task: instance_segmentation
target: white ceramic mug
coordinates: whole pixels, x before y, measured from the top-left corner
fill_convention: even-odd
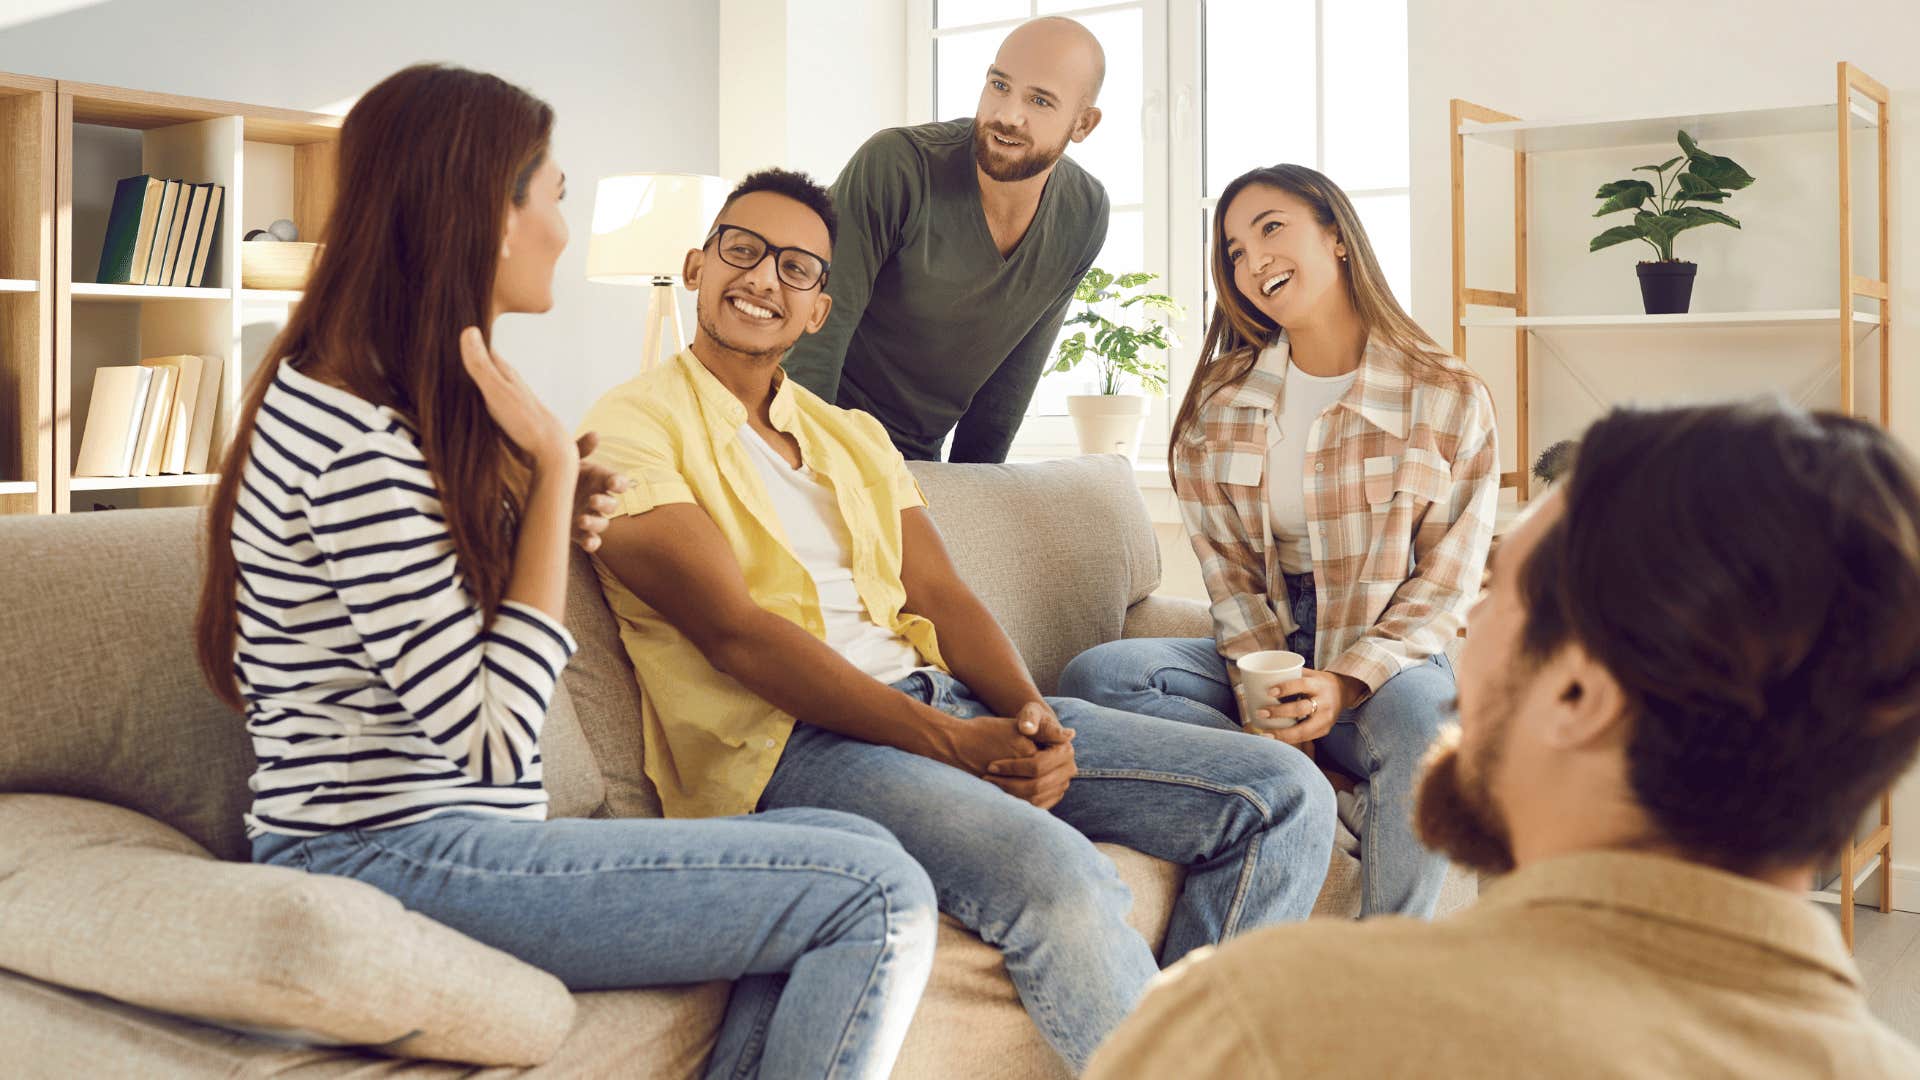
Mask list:
[[[1262,719],[1255,715],[1259,709],[1276,707],[1279,703],[1270,696],[1271,689],[1280,684],[1299,679],[1305,671],[1305,658],[1294,651],[1267,650],[1249,654],[1236,661],[1240,672],[1248,721],[1252,726],[1267,730],[1287,728],[1295,725],[1297,720],[1280,718]]]

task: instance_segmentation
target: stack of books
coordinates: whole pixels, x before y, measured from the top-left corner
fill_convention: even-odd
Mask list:
[[[205,472],[208,464],[223,364],[220,358],[179,355],[144,360],[139,366],[102,367],[96,371],[86,425],[73,475],[92,477],[134,477]]]
[[[104,241],[97,279],[98,283],[198,287],[204,283],[223,200],[224,186],[212,183],[196,183],[139,175],[118,181]]]

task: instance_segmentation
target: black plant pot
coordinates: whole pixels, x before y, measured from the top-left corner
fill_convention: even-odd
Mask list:
[[[1691,293],[1697,272],[1697,264],[1684,261],[1666,262],[1640,262],[1637,267],[1645,313],[1650,315],[1686,313],[1689,309]]]

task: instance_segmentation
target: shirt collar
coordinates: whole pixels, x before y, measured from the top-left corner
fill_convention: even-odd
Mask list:
[[[1405,438],[1409,425],[1414,381],[1406,366],[1391,348],[1376,338],[1369,338],[1356,379],[1338,404],[1396,438]],[[1281,331],[1274,342],[1261,351],[1254,365],[1225,404],[1272,411],[1280,397],[1290,363],[1290,346],[1285,331]]]
[[[733,393],[713,375],[689,348],[678,353],[674,360],[692,385],[710,423],[720,426],[728,433],[735,431],[748,420],[748,409]],[[780,431],[790,431],[797,417],[795,395],[792,385],[782,369],[775,373],[776,387],[770,410],[773,426]]]
[[[1528,866],[1490,885],[1478,907],[1487,910],[1550,906],[1586,906],[1620,910],[1765,947],[1825,971],[1852,988],[1860,988],[1861,976],[1834,922],[1801,897],[1755,880],[1675,858],[1630,852],[1608,851],[1567,855]]]

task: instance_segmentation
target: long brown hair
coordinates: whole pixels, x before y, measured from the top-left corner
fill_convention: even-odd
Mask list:
[[[1198,366],[1174,421],[1169,454],[1170,468],[1183,442],[1193,436],[1201,408],[1221,389],[1239,383],[1254,368],[1261,350],[1273,343],[1281,329],[1242,295],[1234,282],[1224,229],[1225,214],[1235,197],[1250,185],[1266,185],[1285,191],[1307,202],[1320,226],[1334,230],[1347,249],[1345,277],[1349,299],[1371,338],[1382,342],[1409,359],[1415,377],[1454,384],[1478,378],[1428,336],[1394,298],[1356,210],[1340,187],[1318,171],[1290,163],[1253,169],[1232,181],[1220,196],[1213,216],[1211,269],[1216,303],[1205,337]]]
[[[335,206],[301,302],[251,378],[207,516],[204,582],[196,626],[198,660],[209,686],[230,707],[244,707],[235,669],[238,570],[232,547],[232,526],[258,411],[283,362],[319,372],[369,402],[393,408],[417,428],[423,453],[436,482],[459,567],[490,620],[498,608],[510,570],[512,536],[526,464],[500,431],[462,365],[457,336],[469,325],[490,333],[492,294],[508,204],[523,204],[531,177],[546,156],[554,117],[549,105],[497,77],[450,66],[418,65],[395,73],[368,92],[349,112],[341,129]]]

